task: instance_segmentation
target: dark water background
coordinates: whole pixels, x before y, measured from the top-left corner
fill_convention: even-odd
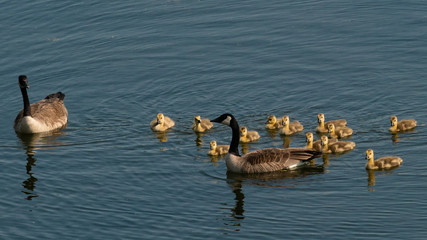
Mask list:
[[[205,238],[320,239],[423,239],[427,233],[426,120],[427,78],[427,4],[421,1],[399,2],[393,1],[344,3],[340,1],[155,1],[91,2],[82,3],[73,1],[2,1],[0,13],[1,44],[0,67],[2,103],[0,107],[0,239],[196,239]],[[285,139],[264,130],[267,115],[289,115],[303,124],[306,131],[314,131],[317,113],[324,112],[327,119],[345,118],[355,132],[351,140],[357,143],[356,149],[344,155],[331,155],[297,171],[250,176],[227,174],[224,158],[212,159],[206,155],[210,139],[226,145],[232,135],[227,127],[219,125],[205,135],[198,136],[191,131],[192,118],[196,115],[211,119],[225,112],[232,112],[242,124],[260,133],[261,141],[247,146],[251,150],[270,147],[300,147],[306,145],[303,133]],[[34,102],[57,90],[66,93],[65,103],[69,112],[68,127],[56,134],[21,137],[13,132],[12,123],[23,103],[16,80],[20,74],[28,75],[30,101]],[[364,150],[374,148],[376,156],[397,155],[404,159],[403,167],[385,172],[366,172]],[[399,119],[416,118],[419,124],[415,131],[394,136],[388,132],[390,116],[396,114]],[[153,134],[148,125],[159,111],[176,120],[176,127],[164,135]]]

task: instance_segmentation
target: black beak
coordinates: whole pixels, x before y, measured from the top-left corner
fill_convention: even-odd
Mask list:
[[[221,117],[217,117],[219,118],[216,118],[212,120],[209,121],[214,122],[220,123],[221,121],[218,119]]]

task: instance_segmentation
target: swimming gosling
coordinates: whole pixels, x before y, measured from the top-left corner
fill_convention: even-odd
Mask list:
[[[259,133],[256,131],[248,131],[246,127],[244,126],[243,125],[240,129],[240,142],[245,143],[253,142],[258,140],[260,137]]]
[[[194,121],[192,127],[193,131],[196,133],[201,133],[206,131],[212,128],[213,126],[213,124],[208,120],[210,119],[201,119],[201,117],[199,115],[194,117]]]
[[[158,113],[156,119],[152,120],[150,124],[151,129],[154,131],[162,132],[167,130],[171,128],[175,125],[175,122],[170,118],[161,113]]]
[[[391,126],[389,129],[389,131],[393,133],[411,130],[415,128],[417,124],[416,120],[413,119],[405,120],[398,121],[397,117],[395,116],[391,116],[390,120],[391,124]]]
[[[366,169],[371,170],[380,170],[393,168],[398,167],[402,164],[403,160],[399,157],[395,156],[387,156],[379,158],[374,161],[374,152],[372,149],[368,149],[367,151],[366,149],[366,157],[365,157],[368,161],[366,164]]]
[[[319,113],[317,116],[318,121],[318,125],[316,128],[316,132],[321,133],[328,133],[328,129],[327,128],[328,124],[332,123],[336,126],[346,126],[347,124],[346,120],[344,119],[332,120],[325,122],[325,116],[323,113]]]
[[[280,134],[283,135],[291,135],[295,133],[303,131],[303,126],[300,122],[296,120],[291,123],[289,118],[290,117],[286,115],[282,117],[282,129],[280,130]]]

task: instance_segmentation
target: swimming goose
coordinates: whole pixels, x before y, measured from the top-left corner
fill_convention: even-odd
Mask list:
[[[316,128],[316,132],[321,133],[327,133],[328,131],[327,126],[329,125],[327,124],[333,123],[336,127],[341,126],[346,126],[347,124],[346,120],[344,119],[332,120],[325,122],[325,117],[323,113],[319,113],[317,116],[318,120],[318,125]]]
[[[306,148],[312,149],[317,151],[321,152],[322,150],[321,140],[318,140],[314,141],[314,137],[313,133],[309,132],[307,132],[306,135]],[[337,139],[329,139],[328,142],[329,145],[338,141]]]
[[[341,127],[335,128],[335,126],[333,123],[329,123],[331,124],[328,124],[328,128],[329,136],[332,138],[342,138],[350,136],[353,134],[353,130],[351,128],[345,127]]]
[[[66,127],[68,114],[67,110],[63,102],[65,95],[61,92],[54,93],[49,95],[44,99],[30,105],[27,90],[29,88],[27,76],[21,74],[18,81],[22,95],[24,104],[24,108],[18,114],[14,122],[14,129],[16,132],[28,134],[46,132]]]
[[[391,124],[391,126],[389,129],[392,133],[398,132],[410,130],[416,127],[417,123],[416,120],[412,119],[406,120],[402,120],[398,122],[397,117],[395,116],[391,116],[390,120]]]
[[[354,149],[356,145],[354,142],[348,141],[337,141],[330,144],[329,145],[329,140],[327,136],[325,135],[324,134],[321,138],[322,152],[325,153],[342,153]]]
[[[229,151],[226,157],[226,164],[228,171],[239,173],[260,173],[276,171],[286,169],[293,169],[305,162],[320,156],[320,152],[315,151],[303,148],[288,148],[284,149],[274,148],[260,149],[240,156],[238,148],[240,136],[239,131],[239,126],[237,121],[233,115],[226,113],[211,121],[223,124],[229,126],[232,130],[232,137]]]
[[[274,129],[278,129],[282,127],[281,123],[278,121],[277,120],[275,116],[274,115],[270,115],[267,120],[266,123],[265,128],[273,130]]]
[[[160,132],[168,130],[168,129],[173,127],[175,125],[174,121],[170,118],[161,113],[158,113],[156,119],[152,120],[150,124],[151,129],[154,131],[158,131]]]
[[[210,119],[201,119],[201,117],[199,116],[195,116],[194,118],[194,122],[192,126],[193,131],[197,133],[201,133],[206,131],[213,127],[213,124],[208,120]]]
[[[213,139],[210,143],[210,152],[209,150],[208,155],[213,156],[223,155],[228,153],[230,146],[228,145],[217,145],[217,142],[214,140]]]
[[[366,169],[373,170],[388,169],[400,166],[401,165],[403,161],[400,157],[394,156],[388,156],[379,158],[374,161],[374,153],[372,149],[368,149],[367,151],[366,149],[366,158],[368,161],[366,164]]]
[[[252,142],[258,140],[260,137],[259,133],[255,131],[248,131],[246,127],[244,126],[243,125],[240,129],[240,142],[245,143]]]
[[[286,116],[286,115],[282,117],[282,124],[283,128],[280,130],[280,134],[283,135],[291,135],[295,133],[303,131],[303,126],[300,122],[296,120],[291,123],[290,122],[289,116]]]

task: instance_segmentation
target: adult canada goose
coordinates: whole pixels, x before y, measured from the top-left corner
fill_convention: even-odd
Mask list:
[[[312,159],[320,156],[320,152],[315,151],[304,148],[289,148],[285,149],[273,148],[262,149],[245,154],[241,156],[238,149],[240,137],[239,130],[239,126],[237,121],[233,115],[226,113],[211,121],[212,122],[217,122],[229,126],[232,130],[232,137],[229,151],[226,157],[226,166],[229,171],[239,173],[260,173],[276,171],[286,169],[292,169],[300,165],[304,162],[309,161]]]
[[[252,142],[258,140],[260,137],[259,133],[255,131],[248,131],[246,127],[244,126],[243,125],[240,129],[240,142],[245,143]]]
[[[316,132],[321,133],[327,133],[328,131],[327,127],[328,125],[328,124],[332,123],[337,127],[346,126],[347,124],[346,120],[344,119],[332,120],[325,122],[325,116],[323,113],[319,113],[317,116],[318,120],[318,125],[316,128]]]
[[[388,156],[379,158],[374,161],[374,153],[372,149],[368,149],[367,151],[366,149],[366,158],[368,161],[366,164],[366,169],[373,170],[388,169],[400,166],[401,165],[403,161],[400,157],[394,156]]]
[[[329,135],[331,138],[342,138],[350,136],[353,134],[353,130],[351,128],[345,127],[341,127],[335,128],[335,126],[333,123],[329,123],[328,125],[328,129]]]
[[[327,136],[325,135],[324,134],[321,138],[322,152],[325,153],[342,153],[354,149],[356,145],[354,142],[348,141],[337,141],[330,144],[329,145],[329,140]]]
[[[217,142],[214,140],[213,139],[210,143],[210,150],[207,155],[214,156],[224,155],[228,153],[230,146],[228,145],[217,145]]]
[[[315,150],[321,152],[322,150],[321,139],[314,141],[314,137],[313,133],[309,132],[307,132],[306,135],[306,148]],[[339,141],[336,139],[329,139],[328,142],[329,146],[330,145],[333,143]]]
[[[416,120],[412,119],[406,120],[402,120],[398,122],[398,120],[396,116],[391,116],[390,120],[391,124],[391,126],[389,129],[392,133],[398,132],[410,130],[416,127],[417,123]]]
[[[170,118],[161,113],[158,113],[156,119],[152,120],[150,124],[151,129],[154,131],[158,131],[160,132],[168,130],[168,129],[173,127],[175,125],[174,121]]]
[[[66,127],[68,114],[67,110],[63,102],[65,95],[61,92],[54,93],[49,95],[44,99],[30,105],[29,98],[27,92],[27,88],[29,88],[27,76],[20,74],[18,82],[23,97],[24,107],[18,114],[14,122],[14,128],[16,132],[28,134],[46,132]]]
[[[213,127],[213,124],[208,120],[210,119],[201,119],[201,117],[199,116],[195,116],[194,118],[194,122],[192,126],[193,131],[197,133],[201,133],[206,131]]]
[[[280,134],[283,135],[291,135],[295,133],[303,131],[303,126],[300,122],[296,120],[291,123],[289,118],[290,117],[285,115],[285,116],[282,117],[282,124],[283,128],[280,130]]]
[[[273,129],[278,129],[282,127],[281,123],[278,121],[277,120],[275,116],[274,115],[270,115],[267,119],[265,127],[266,129],[275,130]]]

